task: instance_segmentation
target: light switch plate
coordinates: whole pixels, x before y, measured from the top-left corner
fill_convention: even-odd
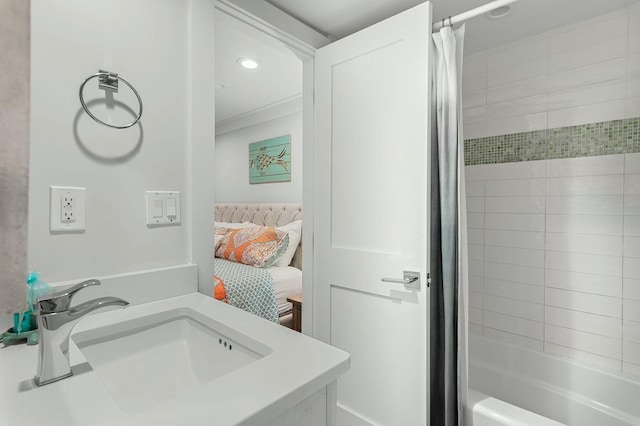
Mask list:
[[[76,187],[68,187],[50,186],[50,231],[57,233],[76,233],[85,231],[85,194],[86,188]]]
[[[178,225],[182,222],[180,216],[181,196],[180,191],[145,191],[146,215],[146,223],[149,227],[173,225]]]

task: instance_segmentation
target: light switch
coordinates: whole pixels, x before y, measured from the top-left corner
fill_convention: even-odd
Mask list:
[[[171,225],[180,225],[180,191],[145,191],[146,215],[146,224],[151,227]]]

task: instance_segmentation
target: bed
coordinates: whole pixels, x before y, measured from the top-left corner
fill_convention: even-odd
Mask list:
[[[260,278],[253,278],[258,273],[263,274],[267,273],[272,281],[275,298],[277,314],[277,320],[283,325],[291,327],[292,317],[292,304],[285,299],[302,293],[302,251],[301,242],[296,242],[295,249],[292,245],[288,250],[294,250],[290,263],[286,265],[272,266],[261,268],[235,263],[216,256],[215,261],[216,277],[222,271],[233,269],[235,274],[244,274],[243,282],[252,286],[252,281]],[[257,204],[215,204],[215,218],[216,228],[225,227],[272,226],[276,229],[289,230],[293,227],[301,231],[302,211],[302,204],[271,203]],[[241,305],[236,305],[242,309],[250,310]],[[252,303],[251,299],[242,302]]]

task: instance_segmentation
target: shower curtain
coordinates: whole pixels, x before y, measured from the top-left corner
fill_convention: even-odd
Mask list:
[[[431,426],[453,426],[464,425],[468,385],[467,371],[468,293],[467,223],[466,214],[464,164],[464,142],[462,130],[461,101],[461,82],[463,45],[465,25],[454,31],[451,27],[445,27],[433,36],[436,49],[434,86],[436,119],[437,125],[432,127],[437,134],[432,138],[431,229],[431,254],[432,276],[430,311],[430,406]]]

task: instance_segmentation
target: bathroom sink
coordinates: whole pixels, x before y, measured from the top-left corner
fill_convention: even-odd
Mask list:
[[[125,413],[136,413],[197,390],[202,385],[237,370],[262,358],[271,353],[268,347],[241,334],[208,317],[188,308],[179,308],[89,330],[72,335],[72,339],[107,390]]]

